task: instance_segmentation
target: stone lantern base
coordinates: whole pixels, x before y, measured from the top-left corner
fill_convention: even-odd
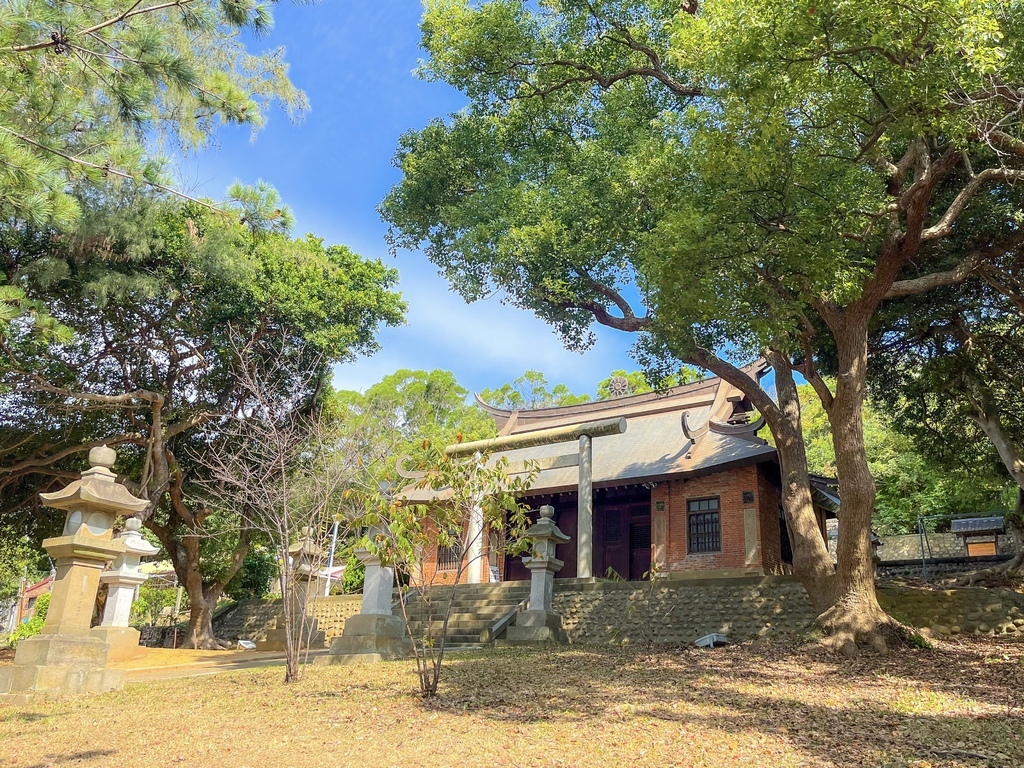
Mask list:
[[[122,689],[125,681],[125,670],[105,669],[110,646],[98,638],[81,635],[41,635],[24,639],[18,644],[13,666],[0,669],[0,694],[27,696],[33,693],[48,694],[67,694],[98,693]]]
[[[529,645],[543,643],[568,643],[568,637],[562,626],[561,615],[552,612],[527,610],[520,612],[516,618],[516,624],[507,628],[506,633],[506,641],[512,645]]]
[[[92,628],[89,632],[91,636],[99,639],[109,645],[108,661],[121,661],[141,656],[145,651],[140,645],[141,634],[137,629],[130,627],[101,626]]]
[[[393,615],[371,614],[358,614],[348,618],[345,623],[342,636],[333,638],[330,648],[329,654],[315,658],[314,664],[348,664],[369,663],[408,657],[410,653],[410,640],[407,634],[405,625],[401,618]]]

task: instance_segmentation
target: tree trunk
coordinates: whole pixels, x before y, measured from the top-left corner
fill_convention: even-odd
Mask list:
[[[788,355],[775,350],[767,350],[764,356],[776,372],[777,404],[757,381],[712,353],[704,351],[680,358],[686,362],[705,368],[743,392],[764,417],[775,440],[780,462],[782,485],[781,501],[788,528],[793,538],[794,571],[808,595],[814,609],[820,614],[832,606],[835,571],[813,507],[798,395]]]
[[[1024,567],[1024,455],[1004,427],[998,407],[990,389],[975,379],[969,386],[968,395],[976,411],[974,418],[996,449],[999,456],[1010,475],[1019,488],[1015,510],[1005,517],[1016,548],[1015,556],[1007,563],[972,574],[968,582],[972,584],[980,579],[993,576],[1008,576],[1016,573]]]
[[[220,650],[225,646],[216,638],[212,625],[213,616],[226,584],[239,569],[248,549],[248,538],[244,535],[232,555],[232,562],[221,578],[212,583],[204,583],[200,560],[200,537],[187,535],[177,539],[158,526],[151,526],[170,556],[178,581],[184,588],[189,598],[190,614],[185,643],[189,647],[202,650]]]
[[[788,528],[792,535],[794,572],[804,587],[815,611],[820,614],[831,607],[835,571],[816,515],[813,508],[805,443],[803,439],[800,406],[796,386],[787,360],[781,355],[772,352],[768,357],[776,373],[776,387],[781,417],[768,422],[775,440],[781,466],[782,486],[781,502]]]
[[[840,321],[831,328],[835,339],[838,361],[838,372],[835,396],[825,406],[831,426],[842,505],[840,514],[836,577],[834,581],[830,608],[819,616],[817,624],[829,634],[829,645],[848,654],[855,653],[857,644],[866,644],[882,652],[887,646],[880,630],[893,623],[878,604],[875,589],[873,554],[871,543],[871,523],[875,503],[876,487],[866,459],[863,429],[863,405],[866,394],[867,344],[868,318],[846,311]]]

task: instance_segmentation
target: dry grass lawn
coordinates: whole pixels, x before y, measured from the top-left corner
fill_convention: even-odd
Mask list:
[[[741,646],[704,652],[689,648],[648,652],[574,647],[554,652],[503,650],[452,657],[437,700],[419,699],[410,661],[357,667],[308,667],[300,683],[284,687],[280,668],[239,671],[211,676],[127,685],[125,691],[83,699],[44,700],[21,706],[0,703],[0,766],[358,766],[769,766],[912,766],[922,768],[969,766],[1024,766],[1024,643],[965,640],[926,651],[909,651],[852,661],[820,654],[815,649]]]

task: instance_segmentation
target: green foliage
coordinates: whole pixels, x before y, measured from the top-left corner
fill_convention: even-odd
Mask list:
[[[486,389],[479,393],[481,399],[491,405],[511,410],[515,409],[526,410],[571,405],[588,402],[592,399],[586,394],[574,395],[565,384],[558,384],[549,390],[546,378],[540,371],[529,370],[511,383],[507,383],[496,389]]]
[[[328,417],[336,423],[347,448],[362,456],[362,467],[378,475],[377,480],[397,484],[400,479],[395,470],[396,459],[407,455],[414,467],[423,463],[424,442],[443,445],[492,437],[496,432],[493,420],[474,406],[467,404],[468,390],[460,386],[451,372],[438,369],[429,372],[403,369],[386,376],[364,392],[342,391],[329,395],[327,405]]]
[[[8,637],[8,645],[13,648],[23,639],[41,634],[48,610],[51,594],[47,592],[39,596],[36,600],[32,617],[18,625]]]
[[[916,444],[921,452],[937,463],[956,468],[969,475],[979,492],[1002,497],[987,499],[978,509],[1014,508],[1011,482],[1019,487],[1024,482],[1019,457],[1024,456],[1024,360],[1020,353],[1023,338],[1019,320],[1020,293],[1015,287],[1014,264],[997,261],[989,266],[990,277],[985,281],[975,280],[955,289],[955,301],[949,289],[892,304],[880,316],[872,339],[874,355],[872,370],[873,395],[880,406],[892,412],[894,426]]]
[[[267,398],[307,413],[318,409],[332,365],[377,350],[376,329],[401,322],[405,305],[394,288],[398,273],[377,260],[364,259],[343,246],[328,246],[312,235],[298,240],[274,231],[259,232],[201,208],[143,195],[130,195],[123,199],[94,198],[74,232],[40,231],[26,225],[7,230],[0,256],[4,273],[75,334],[72,344],[50,344],[22,322],[11,323],[0,366],[0,515],[30,507],[39,490],[55,477],[84,470],[84,447],[100,439],[120,448],[118,471],[145,484],[152,501],[146,521],[193,590],[192,603],[204,599],[185,570],[202,567],[202,588],[214,597],[237,566],[251,536],[235,510],[204,504],[201,492],[205,471],[201,458],[233,417],[252,412],[253,402],[239,371],[252,368],[269,378]]]
[[[351,552],[346,561],[346,565],[342,580],[342,589],[344,594],[353,594],[360,593],[363,587],[365,572],[365,565]]]
[[[271,582],[278,575],[279,569],[277,558],[268,548],[260,546],[252,546],[247,553],[240,569],[225,586],[224,593],[233,600],[254,599],[260,599],[267,595],[271,588]]]
[[[33,584],[46,576],[50,570],[50,562],[36,537],[45,530],[16,519],[0,517],[0,600],[17,595],[22,578],[29,584]]]
[[[173,587],[161,586],[156,585],[151,582],[145,582],[139,589],[138,595],[132,605],[130,620],[130,625],[137,628],[156,625],[164,608],[172,609],[176,601],[177,589]]]
[[[167,182],[158,152],[163,143],[175,143],[190,148],[204,145],[218,124],[262,125],[266,108],[279,101],[293,115],[306,108],[306,97],[289,82],[282,49],[252,55],[246,48],[242,34],[263,34],[273,26],[269,6],[255,0],[197,0],[175,4],[144,2],[128,6],[114,0],[59,2],[52,0],[20,0],[0,7],[0,160],[0,217],[37,224],[70,222],[82,211],[75,189],[114,188],[120,183]]]
[[[865,446],[868,463],[877,486],[876,506],[872,524],[882,535],[916,533],[918,515],[958,514],[988,511],[1003,505],[1006,486],[1005,478],[989,469],[987,473],[966,468],[961,464],[939,460],[914,438],[897,431],[892,418],[869,402],[865,407],[864,420]],[[835,456],[830,425],[824,410],[808,385],[801,385],[800,392],[803,427],[810,472],[830,477],[836,476]]]

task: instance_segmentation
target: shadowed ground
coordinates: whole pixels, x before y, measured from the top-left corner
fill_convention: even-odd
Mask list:
[[[26,706],[0,705],[0,765],[59,766],[273,765],[290,766],[628,766],[912,766],[916,768],[1024,765],[1024,643],[974,639],[852,661],[820,654],[814,647],[740,646],[710,651],[658,649],[651,652],[573,647],[555,652],[505,650],[453,656],[436,700],[423,702],[415,693],[415,680],[410,661],[357,667],[308,667],[300,683],[284,687],[281,668],[251,669],[204,677],[129,684],[122,692],[82,699],[34,702]]]

